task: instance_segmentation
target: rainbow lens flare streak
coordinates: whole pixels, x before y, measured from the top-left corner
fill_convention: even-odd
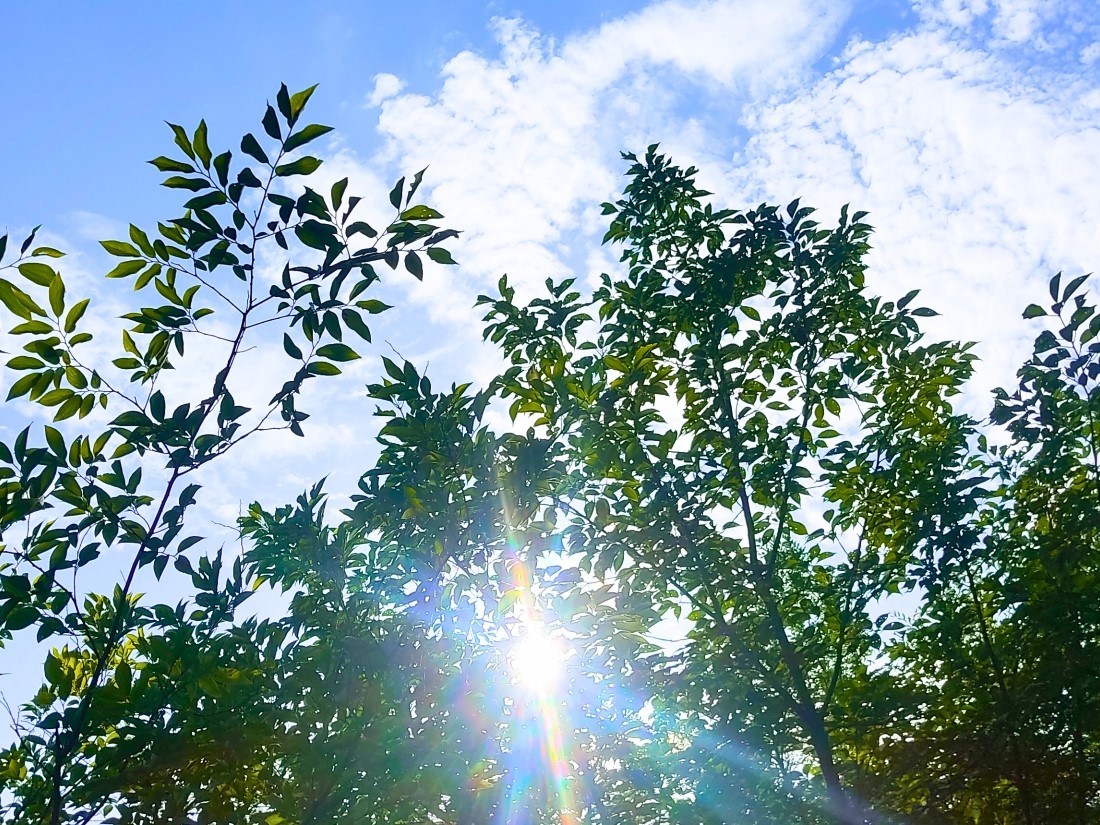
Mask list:
[[[513,763],[506,801],[501,810],[501,825],[527,825],[531,821],[525,802],[531,800],[533,790],[541,784],[546,802],[559,813],[561,825],[577,825],[580,821],[575,779],[569,757],[561,702],[557,700],[559,683],[564,675],[564,651],[559,643],[545,634],[541,620],[527,618],[524,622],[525,633],[512,652],[511,661],[517,680],[525,695],[517,697],[517,737],[512,754]],[[514,567],[515,583],[522,593],[522,604],[528,617],[538,616],[538,611],[532,592],[530,575],[523,564]]]

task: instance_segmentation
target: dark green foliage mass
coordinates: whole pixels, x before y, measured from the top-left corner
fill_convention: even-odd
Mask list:
[[[1051,280],[1051,307],[1024,311],[1047,323],[1014,391],[998,391],[990,418],[979,423],[955,408],[975,365],[971,345],[924,339],[915,291],[895,300],[873,296],[864,277],[871,228],[846,207],[832,226],[801,204],[718,210],[685,170],[652,148],[629,161],[623,197],[603,207],[621,264],[588,295],[566,278],[525,302],[505,277],[484,297],[485,337],[507,353],[506,370],[486,387],[436,387],[416,366],[387,359],[366,390],[376,405],[377,454],[342,513],[329,512],[320,483],[284,507],[253,506],[239,519],[240,551],[201,552],[198,472],[255,432],[279,426],[301,435],[308,416],[298,405],[305,382],[335,376],[371,342],[370,316],[390,308],[369,294],[383,265],[422,278],[426,261],[453,264],[439,212],[415,201],[420,173],[392,189],[393,222],[378,231],[358,218],[344,179],[322,194],[304,184],[322,161],[297,152],[330,128],[299,123],[311,93],[282,90],[236,152],[211,149],[207,127],[173,128],[178,153],[151,161],[185,197],[182,216],[102,246],[119,261],[105,277],[129,280],[145,306],[125,314],[117,358],[93,365],[81,323],[90,302],[68,297],[54,248],[0,241],[0,300],[12,399],[27,399],[71,427],[29,427],[0,446],[0,625],[4,639],[28,633],[50,646],[38,695],[16,711],[17,735],[0,757],[3,821],[35,823],[600,823],[692,825],[744,822],[1088,823],[1100,809],[1100,647],[1097,599],[1100,522],[1100,320],[1080,278]],[[246,409],[233,396],[247,348],[272,344],[286,355],[285,381],[263,409]],[[515,649],[541,641],[562,672],[532,686],[514,672]],[[194,398],[167,391],[164,371],[207,369],[208,388]],[[174,605],[137,592],[148,576],[173,577],[190,595]],[[262,585],[285,594],[280,608],[255,616],[244,605]],[[214,368],[193,358],[195,336],[216,337],[225,356]],[[127,566],[105,593],[91,584],[107,553]],[[510,411],[513,431],[493,432],[489,410]]]

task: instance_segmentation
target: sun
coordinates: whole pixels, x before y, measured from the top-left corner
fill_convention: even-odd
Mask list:
[[[542,627],[535,625],[529,625],[524,635],[516,639],[509,656],[511,667],[518,681],[530,689],[540,692],[552,690],[564,675],[567,651],[561,641],[546,634]]]

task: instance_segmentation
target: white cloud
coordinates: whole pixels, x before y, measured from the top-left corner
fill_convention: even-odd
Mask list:
[[[1011,42],[1022,42],[1031,36],[1039,27],[1043,10],[1052,8],[1053,4],[1046,0],[997,0],[995,18],[993,24],[995,32],[1001,37]]]
[[[998,49],[1035,50],[1055,60],[1063,53],[1076,51],[1069,44],[1090,29],[1094,36],[1100,23],[1100,7],[1092,0],[915,0],[914,7],[924,22],[936,27],[948,27],[988,47]]]
[[[76,210],[69,213],[68,217],[73,235],[84,240],[95,242],[109,238],[124,237],[128,228],[125,223],[108,217],[84,210]]]
[[[581,210],[615,191],[615,151],[668,114],[663,109],[678,102],[670,96],[647,101],[647,76],[663,65],[716,83],[778,81],[798,71],[821,48],[834,15],[817,12],[795,1],[659,5],[556,46],[517,21],[497,21],[501,55],[494,60],[465,51],[446,63],[441,91],[433,98],[409,94],[385,102],[379,128],[389,138],[391,155],[406,169],[431,164],[427,180],[435,202],[458,225],[470,228],[462,247],[464,268],[486,277],[508,270],[529,283],[561,272],[566,233],[595,231],[598,226],[580,226]]]
[[[875,288],[894,295],[918,285],[944,316],[929,325],[934,335],[979,339],[985,363],[973,411],[984,412],[989,386],[1010,381],[1032,334],[1018,317],[1023,305],[1042,296],[1042,282],[1057,269],[1084,270],[1100,258],[1094,228],[1100,221],[1088,205],[1100,183],[1095,85],[1038,70],[1000,47],[1025,42],[1040,49],[1086,35],[1091,17],[1076,0],[932,0],[915,4],[923,19],[916,29],[880,43],[853,42],[826,75],[808,83],[807,69],[828,45],[844,6],[813,7],[793,2],[660,3],[556,45],[517,20],[497,21],[498,55],[459,54],[446,64],[437,95],[398,95],[384,102],[380,122],[390,160],[410,170],[430,163],[431,202],[467,231],[457,249],[461,270],[431,273],[409,293],[433,321],[455,330],[456,347],[479,336],[478,316],[468,309],[474,294],[506,271],[527,295],[546,277],[590,270],[603,225],[594,206],[619,190],[617,150],[659,141],[678,161],[700,165],[704,182],[733,204],[788,200],[797,194],[832,217],[844,201],[869,211],[877,228],[872,259]],[[1080,12],[1064,30],[1057,29],[1058,12]],[[959,31],[977,26],[986,33],[960,40]],[[736,152],[738,131],[747,128],[750,140]]]
[[[443,66],[441,87],[435,95],[399,94],[384,100],[378,127],[388,143],[384,159],[409,172],[427,166],[426,196],[464,236],[452,246],[461,268],[429,270],[422,284],[406,279],[409,301],[447,332],[449,347],[466,361],[459,369],[490,374],[496,369],[496,354],[479,346],[481,313],[472,309],[473,299],[506,272],[523,295],[530,295],[545,278],[584,272],[591,248],[597,247],[605,226],[597,205],[618,192],[621,148],[641,148],[654,140],[702,140],[707,130],[702,119],[687,128],[675,111],[701,90],[713,98],[716,117],[733,110],[752,95],[793,85],[830,43],[848,3],[812,3],[807,0],[711,0],[707,2],[663,2],[558,43],[545,38],[521,21],[499,19],[494,25],[500,53],[489,56],[466,51],[455,56]]]
[[[1052,0],[919,0],[915,5],[929,20],[963,28],[987,17],[997,37],[1012,43],[1022,43],[1038,29],[1043,18],[1055,4]]]
[[[870,222],[877,227],[871,261],[874,287],[892,295],[920,286],[925,301],[945,314],[929,326],[935,334],[980,341],[982,388],[1010,381],[1034,334],[1018,317],[1026,303],[1043,300],[1045,280],[1057,270],[1086,271],[1100,262],[1100,205],[1096,201],[1100,172],[1093,160],[1100,152],[1100,123],[1088,102],[1096,87],[1057,76],[1018,72],[995,55],[964,47],[936,29],[853,48],[846,63],[810,88],[787,99],[757,106],[749,122],[756,133],[730,170],[730,187],[754,199],[780,200],[799,194],[832,217],[843,201],[871,211]],[[988,410],[988,395],[975,399],[976,413]]]
[[[367,98],[367,106],[376,107],[386,100],[395,96],[403,90],[405,84],[400,78],[390,73],[381,73],[374,76],[374,86]]]

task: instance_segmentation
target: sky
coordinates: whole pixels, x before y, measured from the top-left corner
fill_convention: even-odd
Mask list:
[[[991,388],[1010,384],[1038,328],[1019,317],[1026,304],[1044,299],[1050,275],[1088,273],[1100,263],[1100,5],[1093,0],[684,0],[571,3],[456,0],[448,3],[0,3],[0,101],[0,229],[18,237],[42,223],[41,238],[71,253],[60,263],[73,291],[97,297],[87,320],[105,343],[118,333],[117,314],[124,301],[97,277],[111,266],[95,241],[125,235],[128,222],[148,227],[177,213],[178,199],[144,160],[173,150],[165,119],[191,127],[205,117],[215,148],[253,129],[281,81],[296,90],[317,83],[309,118],[336,128],[319,146],[324,184],[348,175],[350,190],[381,206],[395,178],[428,165],[423,196],[464,233],[451,247],[461,266],[430,269],[422,283],[396,273],[383,288],[395,309],[380,318],[375,347],[339,379],[313,383],[304,406],[312,413],[304,440],[277,433],[258,438],[204,478],[203,516],[228,523],[254,499],[276,507],[324,475],[339,505],[371,460],[372,408],[361,388],[379,372],[379,356],[400,352],[440,382],[487,380],[500,367],[500,354],[483,345],[474,299],[505,273],[530,297],[544,278],[576,275],[585,284],[616,267],[617,253],[599,245],[605,226],[598,204],[617,196],[625,167],[618,153],[657,142],[680,163],[699,166],[701,183],[724,208],[801,199],[831,222],[843,203],[867,211],[876,231],[869,261],[871,290],[893,298],[920,287],[923,303],[942,312],[928,323],[929,335],[976,341],[982,364],[963,405],[977,417],[988,413]],[[39,413],[18,402],[0,407],[0,438],[8,440]],[[272,360],[262,350],[249,355],[257,399]],[[0,367],[0,385],[8,386],[16,375]]]

